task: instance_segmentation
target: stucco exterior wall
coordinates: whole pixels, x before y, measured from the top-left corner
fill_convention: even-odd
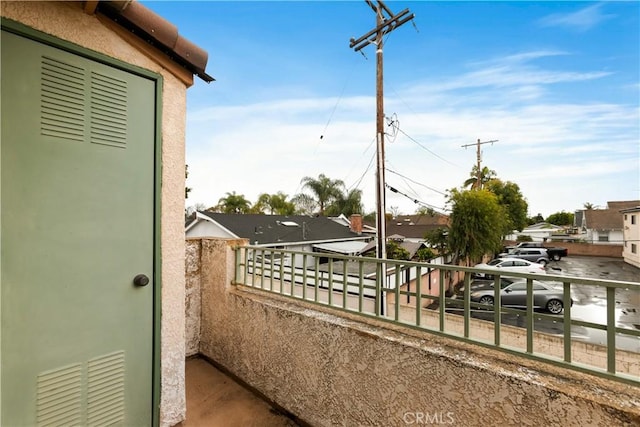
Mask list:
[[[186,95],[186,85],[158,64],[142,54],[100,22],[97,17],[83,13],[83,2],[19,2],[1,1],[0,8],[2,16],[22,23],[35,29],[120,60],[163,75],[162,102],[162,208],[161,229],[162,267],[161,386],[161,398],[160,419],[162,425],[173,425],[183,420],[186,410],[184,380],[185,346],[184,333],[184,206]]]
[[[624,214],[624,238],[623,257],[626,262],[640,268],[640,210],[629,212]],[[635,249],[635,254],[633,250],[633,249]]]
[[[474,426],[497,425],[637,425],[640,421],[640,394],[636,388],[548,365],[534,362],[429,334],[325,309],[233,285],[234,259],[231,247],[242,242],[204,240],[187,242],[201,247],[200,284],[202,288],[200,353],[216,362],[294,415],[314,426],[353,425],[401,426],[434,423]]]

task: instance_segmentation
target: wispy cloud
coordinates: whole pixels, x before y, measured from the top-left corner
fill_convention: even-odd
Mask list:
[[[422,91],[434,93],[460,89],[485,88],[495,88],[518,87],[516,95],[520,94],[524,98],[530,99],[542,95],[542,85],[577,82],[599,79],[612,74],[612,72],[596,71],[568,71],[544,69],[533,62],[537,60],[557,56],[570,55],[566,52],[556,51],[531,51],[490,59],[490,60],[469,64],[475,70],[447,80],[436,83],[430,82],[417,88]]]
[[[582,32],[590,30],[602,22],[603,22],[614,17],[615,15],[602,13],[603,4],[599,3],[584,8],[572,13],[564,14],[552,14],[542,18],[539,22],[540,26],[551,27],[563,27]]]

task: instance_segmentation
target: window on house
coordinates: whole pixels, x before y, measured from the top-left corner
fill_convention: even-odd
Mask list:
[[[631,245],[631,251],[633,254],[637,253],[637,245],[633,243]]]
[[[631,215],[631,223],[632,225],[636,224],[636,215]]]
[[[598,236],[598,241],[601,242],[607,242],[609,241],[609,237],[608,233],[600,233]]]

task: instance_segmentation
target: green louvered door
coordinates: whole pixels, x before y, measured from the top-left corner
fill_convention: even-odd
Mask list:
[[[150,425],[152,413],[154,246],[154,155],[155,81],[151,80],[3,31],[1,41],[1,248],[1,426],[62,425]],[[136,286],[132,279],[142,273],[150,279],[148,286]]]

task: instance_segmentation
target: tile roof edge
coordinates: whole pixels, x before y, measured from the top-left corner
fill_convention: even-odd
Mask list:
[[[206,67],[208,59],[208,53],[203,49],[180,35],[176,26],[164,18],[149,9],[135,0],[118,1],[108,0],[100,0],[96,10],[119,25],[131,31],[147,43],[159,48],[169,55],[173,60],[183,66],[204,81],[208,83],[216,79],[206,73]]]

